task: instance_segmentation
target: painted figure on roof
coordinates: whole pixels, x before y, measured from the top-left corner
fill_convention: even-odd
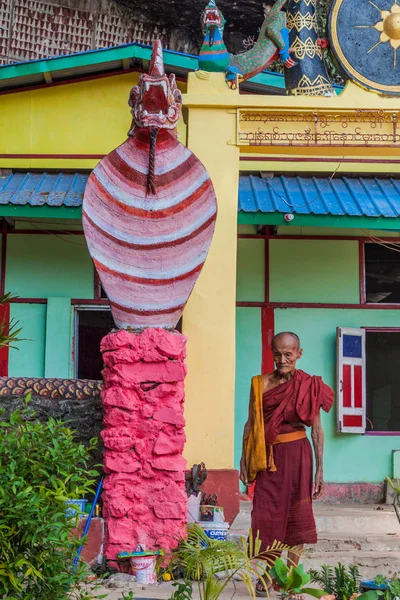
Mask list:
[[[286,16],[287,26],[289,30],[289,39],[290,47],[294,54],[295,63],[294,68],[285,69],[285,82],[287,93],[291,95],[299,95],[332,96],[333,88],[324,63],[322,43],[318,34],[316,8],[316,0],[288,0]]]
[[[213,235],[217,211],[216,199],[213,186],[205,168],[192,152],[177,140],[176,128],[181,112],[182,98],[173,74],[165,75],[161,43],[155,41],[149,74],[142,74],[137,85],[131,91],[129,102],[132,109],[133,122],[126,141],[100,161],[90,176],[86,187],[83,206],[83,224],[89,251],[109,299],[114,320],[118,328],[175,327],[203,266]]]
[[[276,0],[274,7],[264,6],[264,20],[257,40],[253,47],[246,52],[235,55],[229,53],[223,41],[223,36],[225,20],[214,0],[210,0],[202,15],[201,19],[204,39],[199,56],[199,65],[200,69],[211,72],[226,72],[226,79],[231,88],[236,88],[238,79],[245,80],[252,78],[277,60],[281,59],[287,68],[291,68],[296,64],[290,56],[289,37],[289,32],[286,26],[286,16],[282,9],[288,0]]]

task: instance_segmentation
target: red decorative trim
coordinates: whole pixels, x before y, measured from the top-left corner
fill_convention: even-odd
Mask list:
[[[256,239],[260,240],[263,239],[267,239],[272,236],[262,234],[239,234],[237,235],[238,239]]]
[[[262,358],[261,373],[271,373],[274,369],[274,363],[271,348],[271,344],[274,334],[275,327],[274,320],[274,308],[263,308],[261,312],[262,326]]]
[[[101,299],[100,288],[100,279],[97,271],[95,267],[94,269],[94,299],[98,300]]]
[[[8,229],[7,222],[3,219],[2,228],[2,232],[1,255],[1,262],[0,285],[0,294],[2,297],[5,293],[6,268],[7,252],[7,237]]]
[[[264,285],[264,301],[269,303],[270,297],[270,290],[269,265],[270,261],[269,244],[269,239],[265,239],[264,242],[264,280],[265,278]]]
[[[236,302],[236,307],[271,308],[285,309],[292,308],[301,308],[346,309],[371,309],[394,310],[400,310],[400,304],[339,304],[317,303],[303,303],[269,302]]]
[[[399,436],[400,434],[400,432],[398,431],[369,431],[365,432],[365,435],[370,436]]]
[[[107,155],[105,154],[0,154],[0,159],[63,159],[100,159]]]
[[[23,303],[30,304],[47,304],[48,301],[47,298],[22,298],[18,297],[10,300],[10,303],[18,303],[25,304]]]
[[[284,240],[297,240],[338,241],[361,241],[365,243],[376,243],[365,236],[340,236],[294,235],[273,235],[265,234],[267,235],[259,234],[238,234],[238,238],[251,239],[261,239]],[[384,241],[400,242],[400,237],[379,237]]]
[[[366,304],[366,289],[365,266],[365,247],[364,242],[360,240],[359,243],[359,286],[360,300],[360,304]]]
[[[5,346],[0,349],[0,376],[4,377],[8,376],[9,352],[9,346]],[[4,324],[7,330],[10,323],[10,304],[8,303],[0,306],[0,323]]]
[[[76,306],[76,305],[89,306],[105,306],[109,307],[111,305],[110,304],[108,299],[104,299],[98,298],[100,299],[71,299],[71,305]]]
[[[400,328],[386,327],[379,327],[375,328],[371,327],[361,327],[361,329],[365,329],[366,332],[378,332],[389,333],[393,332],[394,333],[398,333],[400,332]]]
[[[241,156],[240,161],[246,162],[250,161],[265,162],[281,162],[300,163],[298,162],[311,163],[319,162],[326,163],[344,163],[389,164],[400,164],[400,160],[376,159],[367,159],[358,158],[358,159],[334,157],[330,158],[306,157],[290,157],[276,156],[260,157],[256,155],[254,158],[250,156]]]
[[[10,235],[16,235],[20,234],[25,235],[58,235],[56,236],[65,235],[84,235],[84,231],[68,230],[60,230],[56,229],[52,230],[44,230],[36,229],[32,230],[26,229],[28,230],[19,229],[21,230],[9,230],[8,233]]]

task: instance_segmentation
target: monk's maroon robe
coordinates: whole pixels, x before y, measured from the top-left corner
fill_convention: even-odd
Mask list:
[[[259,532],[263,551],[275,541],[294,546],[304,544],[315,544],[318,540],[312,506],[313,476],[313,457],[310,443],[306,437],[298,440],[274,445],[273,449],[276,472],[268,470],[259,472],[256,479],[252,516],[252,527],[253,533]],[[320,377],[311,376],[298,369],[290,380],[263,394],[263,405],[265,440],[267,447],[276,439],[277,435],[305,429],[305,425],[310,427],[321,408],[328,413],[333,404],[334,394],[331,388],[324,383]],[[289,423],[302,423],[299,427],[293,428]]]

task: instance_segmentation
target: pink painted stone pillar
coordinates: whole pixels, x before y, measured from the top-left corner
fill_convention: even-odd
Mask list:
[[[101,347],[105,366],[102,399],[104,410],[104,429],[102,433],[104,444],[104,470],[106,474],[103,496],[103,510],[106,526],[105,556],[109,559],[114,560],[120,552],[135,550],[138,543],[145,549],[173,548],[185,530],[187,497],[185,491],[185,476],[186,462],[182,455],[185,440],[183,411],[186,368],[184,363],[186,339],[183,335],[163,329],[150,328],[138,333],[122,330],[108,335],[102,340]]]

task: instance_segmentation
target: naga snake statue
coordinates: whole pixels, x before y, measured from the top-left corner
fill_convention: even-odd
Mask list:
[[[138,330],[147,327],[174,328],[182,315],[183,309],[204,264],[213,235],[217,213],[217,205],[213,185],[204,166],[191,151],[178,141],[176,127],[181,114],[182,97],[174,76],[165,74],[161,43],[158,39],[154,44],[149,73],[142,73],[138,83],[131,91],[129,100],[133,121],[126,141],[100,161],[90,175],[85,190],[82,215],[84,230],[90,254],[109,299],[114,320],[117,328]]]
[[[238,80],[245,81],[255,76],[280,58],[288,69],[295,66],[295,61],[290,57],[289,32],[286,26],[286,15],[282,9],[288,0],[277,0],[273,6],[264,6],[264,21],[261,27],[257,40],[252,48],[245,52],[234,55],[229,53],[223,41],[223,36],[225,20],[214,0],[210,0],[202,15],[201,20],[204,39],[199,55],[199,69],[210,72],[225,72],[228,85],[232,88],[236,88]]]

